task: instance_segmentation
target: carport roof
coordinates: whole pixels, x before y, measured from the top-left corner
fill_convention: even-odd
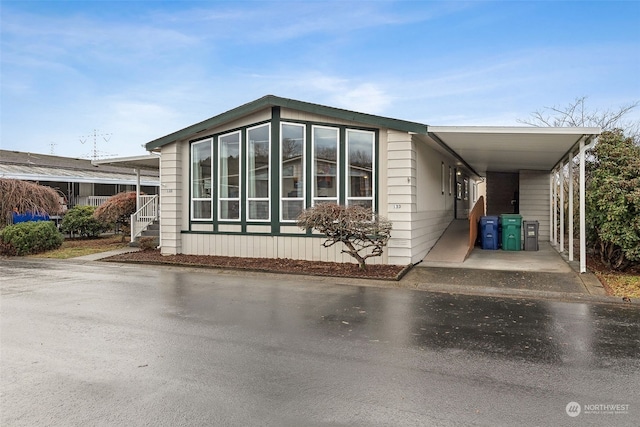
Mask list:
[[[93,159],[92,164],[97,166],[104,165],[123,167],[128,167],[133,169],[144,170],[159,171],[160,156],[156,154],[150,154],[146,155],[128,157],[124,157],[108,159],[94,160]]]
[[[545,127],[490,127],[468,126],[428,126],[428,133],[431,138],[446,145],[453,151],[481,176],[486,176],[486,171],[497,172],[516,172],[520,170],[544,170],[551,171],[571,151],[578,152],[576,147],[582,138],[586,141],[602,132],[598,127],[565,127],[561,128]]]

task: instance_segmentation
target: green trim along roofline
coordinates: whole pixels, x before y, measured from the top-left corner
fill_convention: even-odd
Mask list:
[[[290,99],[278,97],[273,95],[267,95],[260,98],[208,119],[149,142],[145,146],[147,151],[152,151],[166,145],[207,130],[268,107],[281,107],[320,115],[350,121],[418,134],[427,134],[427,125],[418,123],[346,110],[337,108]]]

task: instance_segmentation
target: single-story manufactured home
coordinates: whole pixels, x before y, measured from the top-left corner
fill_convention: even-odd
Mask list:
[[[596,128],[473,127],[429,126],[425,124],[368,114],[268,95],[147,143],[147,150],[160,153],[161,210],[160,227],[162,253],[282,258],[344,262],[353,261],[336,246],[324,249],[320,235],[296,227],[296,217],[304,209],[322,202],[367,206],[393,223],[392,236],[383,257],[373,259],[378,263],[405,265],[421,261],[455,219],[476,222],[479,214],[520,213],[524,219],[539,221],[539,239],[556,242],[558,235],[558,199],[559,171],[578,153],[584,157],[585,148],[601,131]]]

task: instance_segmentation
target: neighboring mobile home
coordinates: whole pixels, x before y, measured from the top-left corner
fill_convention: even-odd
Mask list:
[[[421,261],[454,219],[466,219],[486,187],[486,208],[489,213],[520,213],[527,219],[540,221],[540,239],[556,238],[550,225],[556,218],[550,214],[553,197],[552,173],[578,148],[600,133],[598,128],[434,127],[419,123],[355,112],[269,95],[150,142],[146,150],[160,152],[161,202],[161,246],[163,254],[187,254],[282,258],[351,262],[338,246],[323,248],[319,236],[296,227],[296,217],[304,208],[323,202],[367,206],[393,222],[392,237],[382,258],[374,258],[375,262],[402,265]]]
[[[135,191],[138,183],[138,179],[134,166],[128,167],[105,165],[95,166],[91,160],[33,153],[4,150],[0,150],[0,177],[29,181],[54,188],[60,192],[65,198],[69,208],[78,205],[98,205],[109,197],[124,191]],[[140,178],[141,191],[147,194],[158,194],[159,178],[157,170],[142,170]]]

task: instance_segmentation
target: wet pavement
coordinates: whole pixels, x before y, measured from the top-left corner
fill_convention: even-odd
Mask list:
[[[574,302],[440,293],[339,284],[343,281],[172,267],[138,266],[93,262],[1,259],[0,263],[1,289],[1,406],[0,425],[308,425],[312,426],[463,425],[637,425],[640,414],[640,309],[635,305],[592,302]],[[566,407],[571,401],[580,404],[581,413],[576,417],[567,416]]]

